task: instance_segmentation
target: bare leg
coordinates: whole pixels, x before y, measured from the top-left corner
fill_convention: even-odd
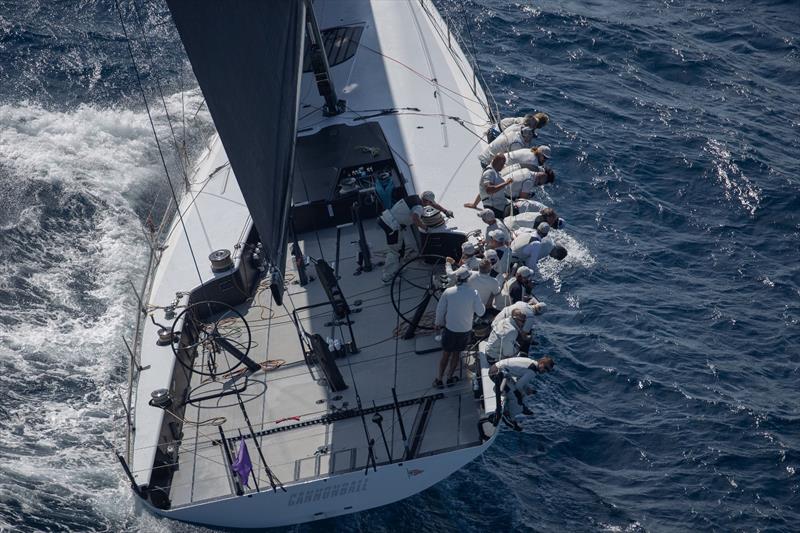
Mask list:
[[[441,360],[440,358],[437,380],[442,381],[447,365],[452,353],[453,352],[444,351]]]
[[[454,375],[455,371],[459,365],[460,361],[460,352],[451,352],[450,357],[450,366],[448,374],[448,379]]]

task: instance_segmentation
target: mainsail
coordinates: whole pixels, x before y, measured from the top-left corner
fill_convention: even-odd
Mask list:
[[[214,0],[166,0],[253,220],[272,264],[282,271],[285,259],[287,223],[291,192],[300,80],[303,55],[305,12],[305,0],[239,0],[231,3]]]

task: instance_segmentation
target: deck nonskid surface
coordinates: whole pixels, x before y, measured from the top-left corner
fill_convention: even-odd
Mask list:
[[[238,400],[241,399],[267,463],[275,478],[286,484],[305,479],[366,467],[369,450],[364,425],[374,441],[373,452],[378,463],[388,460],[387,447],[395,460],[403,455],[404,445],[392,396],[393,386],[400,402],[441,394],[432,404],[417,454],[425,454],[479,442],[477,426],[479,415],[465,367],[461,369],[462,380],[455,386],[441,390],[432,387],[441,352],[417,354],[415,340],[401,340],[394,334],[401,323],[392,305],[389,285],[382,283],[380,266],[356,276],[357,232],[353,226],[335,228],[300,236],[300,247],[315,260],[327,260],[338,271],[340,288],[352,309],[362,309],[350,316],[359,353],[335,359],[348,388],[332,394],[316,365],[311,373],[305,363],[296,327],[291,319],[291,309],[328,301],[318,280],[303,287],[295,283],[296,273],[289,257],[285,306],[276,306],[268,289],[259,291],[252,302],[239,307],[249,324],[253,342],[249,357],[258,363],[269,361],[274,367],[247,377],[247,387],[237,395],[203,401],[187,407],[179,457],[179,468],[175,474],[171,495],[174,506],[232,494],[233,486],[217,427],[206,422],[214,417],[225,417],[222,428],[228,440],[251,433]],[[307,332],[349,340],[347,325],[330,325],[334,318],[330,304],[298,312],[298,318]],[[383,436],[371,413],[325,423],[315,422],[332,413],[358,407],[359,399],[364,410],[376,406],[383,418]],[[382,260],[383,234],[372,221],[364,222],[375,262]],[[269,481],[253,439],[246,440],[260,488],[269,487]],[[422,409],[420,401],[400,407],[406,432],[410,436]],[[237,378],[205,383],[200,389],[204,394],[227,387],[243,388],[245,380],[242,374]],[[398,296],[407,302],[417,302],[423,291],[407,282]],[[409,277],[426,286],[428,276],[423,268]],[[194,375],[191,387],[198,388],[205,377]],[[223,353],[219,367],[236,362]],[[308,422],[306,426],[279,431],[275,429]],[[231,442],[231,452],[235,455],[239,442]],[[432,299],[428,310],[433,311],[436,301]],[[308,272],[317,277],[311,264]]]

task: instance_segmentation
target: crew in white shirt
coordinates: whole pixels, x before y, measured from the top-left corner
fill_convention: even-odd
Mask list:
[[[480,164],[484,167],[488,166],[495,156],[520,149],[528,149],[532,147],[535,136],[534,130],[529,127],[516,124],[509,127],[501,133],[490,143],[486,146],[479,156]]]
[[[460,267],[456,273],[456,285],[445,289],[441,296],[436,309],[435,325],[437,329],[443,328],[442,339],[443,354],[439,364],[438,374],[433,384],[436,388],[443,388],[443,381],[445,370],[449,368],[447,382],[448,387],[452,385],[459,379],[454,374],[460,360],[460,354],[467,346],[472,335],[473,321],[475,315],[482,316],[486,310],[476,291],[467,284],[471,273],[466,267]]]
[[[488,241],[490,232],[496,229],[501,230],[505,235],[509,243],[511,239],[511,232],[504,222],[496,217],[494,212],[489,209],[485,209],[479,212],[479,216],[487,226],[484,233],[484,241]]]
[[[493,266],[490,259],[485,258],[480,261],[478,272],[472,272],[467,284],[477,292],[486,309],[487,313],[494,308],[494,299],[500,294],[501,288],[497,280],[490,275]]]
[[[515,356],[520,352],[520,345],[519,341],[527,337],[530,331],[524,329],[528,321],[525,312],[519,309],[514,309],[510,317],[499,320],[495,320],[492,324],[492,330],[486,342],[483,346],[483,350],[489,363],[492,364],[499,360]]]
[[[390,282],[399,265],[401,252],[405,250],[406,255],[416,250],[416,240],[411,232],[411,226],[424,230],[426,226],[423,220],[425,206],[432,206],[451,218],[453,213],[436,202],[434,193],[430,191],[424,191],[421,196],[410,195],[398,201],[389,209],[385,209],[378,219],[378,224],[386,235],[387,251],[384,265],[382,278],[384,282]]]
[[[450,257],[446,257],[445,270],[446,274],[453,284],[456,280],[455,274],[458,268],[463,266],[467,268],[471,271],[477,271],[481,260],[477,256],[477,250],[474,244],[469,241],[465,241],[461,246],[462,252],[461,258],[456,262],[456,260]]]
[[[492,323],[493,328],[499,321],[510,317],[514,310],[520,310],[526,315],[526,322],[523,329],[527,331],[531,331],[534,324],[535,316],[542,313],[546,308],[546,304],[537,300],[533,295],[527,302],[521,301],[512,304],[503,308],[495,317]]]
[[[543,357],[538,360],[533,360],[526,357],[511,357],[497,362],[490,367],[488,374],[495,386],[496,403],[495,420],[499,421],[500,413],[503,413],[503,419],[515,430],[521,430],[515,419],[520,414],[531,415],[532,411],[524,405],[524,397],[535,392],[533,388],[528,386],[533,379],[539,374],[550,372],[554,366],[554,360],[549,357]],[[501,410],[501,396],[505,398],[504,409]]]
[[[544,163],[550,158],[551,152],[550,147],[546,145],[540,145],[540,146],[528,149],[515,150],[506,154],[507,158],[507,165],[519,165],[524,168],[534,171],[540,171],[544,170]]]
[[[479,192],[478,197],[473,204],[465,204],[465,206],[476,208],[478,199],[482,203],[484,208],[492,210],[498,217],[502,217],[509,202],[504,191],[505,188],[513,182],[511,178],[505,179],[501,178],[499,172],[505,164],[505,157],[501,154],[493,158],[491,162],[491,166],[482,173],[479,183]]]

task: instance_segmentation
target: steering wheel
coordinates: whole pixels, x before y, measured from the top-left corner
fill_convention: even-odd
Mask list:
[[[252,346],[251,330],[244,316],[232,306],[222,302],[204,301],[187,306],[175,319],[172,326],[173,334],[179,331],[177,326],[183,321],[180,331],[182,340],[189,339],[189,343],[181,342],[173,342],[171,346],[178,362],[185,368],[191,372],[214,379],[218,376],[231,374],[242,365]],[[189,353],[189,360],[180,353],[184,351]],[[199,318],[212,313],[209,318]]]
[[[404,263],[394,275],[391,284],[391,302],[399,317],[408,324],[412,324],[415,315],[423,313],[427,310],[431,301],[438,302],[442,292],[448,286],[448,282],[445,271],[446,258],[440,255],[428,254],[422,254]],[[430,330],[432,326],[419,323],[416,328]]]

